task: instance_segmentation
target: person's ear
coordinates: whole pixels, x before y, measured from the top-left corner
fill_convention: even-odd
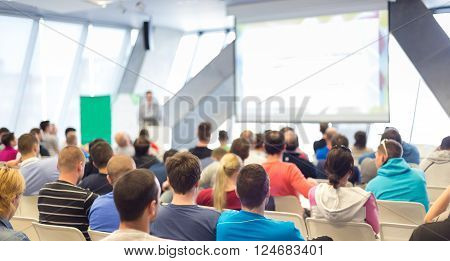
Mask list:
[[[154,200],[150,202],[147,208],[149,217],[152,222],[155,218],[156,218],[158,206],[158,204],[156,200]]]
[[[110,175],[107,175],[107,179],[109,184],[112,185],[113,185],[113,183],[111,179]]]
[[[239,193],[238,192],[236,187],[235,191],[237,198],[240,199]]]

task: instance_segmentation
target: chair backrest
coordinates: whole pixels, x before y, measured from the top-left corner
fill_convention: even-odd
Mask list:
[[[417,225],[404,224],[388,223],[382,223],[380,224],[380,228],[381,240],[384,241],[408,241]]]
[[[432,203],[436,201],[437,199],[446,189],[445,187],[434,187],[430,186],[428,187],[427,188],[427,192],[429,199],[430,203]]]
[[[100,241],[106,237],[110,235],[110,233],[98,231],[90,230],[89,228],[88,233],[92,241]]]
[[[378,200],[377,201],[379,212],[379,219],[380,223],[389,223],[404,224],[417,225],[422,224],[425,216],[426,215],[425,208],[422,204],[415,202],[394,201]]]
[[[23,217],[25,217],[32,218],[38,220],[39,218],[39,213],[37,205],[38,201],[38,196],[23,196],[20,201],[18,209],[18,211],[16,211],[16,215]]]
[[[39,238],[35,229],[32,223],[35,222],[39,222],[35,219],[25,217],[15,216],[10,220],[10,222],[14,230],[17,231],[23,232],[31,241],[39,241]]]
[[[375,241],[376,239],[375,235],[371,226],[365,223],[346,222],[338,223],[332,223],[328,220],[322,219],[306,218],[306,224],[310,239],[311,239],[323,236],[327,236],[331,238],[335,241]]]
[[[305,221],[302,216],[298,215],[299,214],[281,212],[271,211],[265,211],[265,212],[264,216],[271,219],[282,221],[289,221],[293,222],[295,226],[301,233],[305,240],[308,238],[308,232],[307,230]]]
[[[49,225],[41,224],[33,221],[33,225],[39,237],[40,241],[86,241],[86,240],[81,231],[75,228],[69,227]]]
[[[274,198],[275,206],[275,211],[279,212],[292,213],[302,216],[304,212],[303,208],[300,203],[300,200],[294,196],[276,196],[272,198]]]

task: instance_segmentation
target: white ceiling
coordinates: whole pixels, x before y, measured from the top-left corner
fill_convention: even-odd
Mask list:
[[[11,0],[14,2],[22,3],[36,8],[40,11],[50,11],[62,15],[82,17],[92,20],[96,20],[119,23],[139,27],[143,21],[151,18],[153,25],[175,28],[184,31],[208,30],[222,28],[227,28],[233,26],[233,19],[227,18],[226,10],[228,6],[233,6],[250,3],[272,1],[284,1],[282,0]],[[450,0],[423,0],[429,9],[445,5],[450,5]],[[100,2],[113,2],[104,8],[91,2]],[[331,2],[337,2],[341,0],[328,0]]]

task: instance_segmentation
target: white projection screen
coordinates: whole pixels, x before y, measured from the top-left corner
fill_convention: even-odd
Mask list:
[[[236,121],[246,122],[389,122],[388,75],[388,10],[371,11],[292,19],[249,22],[237,22],[236,27],[235,57],[236,75]]]

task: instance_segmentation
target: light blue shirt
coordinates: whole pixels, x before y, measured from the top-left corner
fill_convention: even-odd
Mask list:
[[[261,215],[241,210],[242,211],[224,211],[219,218],[217,226],[217,241],[304,241],[304,239],[297,228],[296,228],[292,222],[276,221],[265,217]]]
[[[24,178],[26,184],[26,188],[24,192],[24,196],[38,195],[41,188],[47,183],[53,182],[58,180],[59,174],[57,167],[58,158],[56,157],[41,159],[35,157],[23,161],[20,165],[20,171]]]
[[[120,221],[120,217],[114,202],[113,193],[114,192],[110,192],[97,198],[92,205],[88,216],[90,229],[92,230],[111,233],[119,228]]]
[[[422,170],[411,168],[403,158],[391,158],[382,167],[378,169],[377,176],[370,181],[365,190],[371,192],[375,195],[376,199],[384,200],[415,202],[423,204],[427,212],[429,208],[429,201],[426,188],[426,183],[424,174]]]
[[[1,218],[0,219],[0,241],[29,241],[29,239],[24,233],[20,232],[14,231],[12,226],[8,220]]]

